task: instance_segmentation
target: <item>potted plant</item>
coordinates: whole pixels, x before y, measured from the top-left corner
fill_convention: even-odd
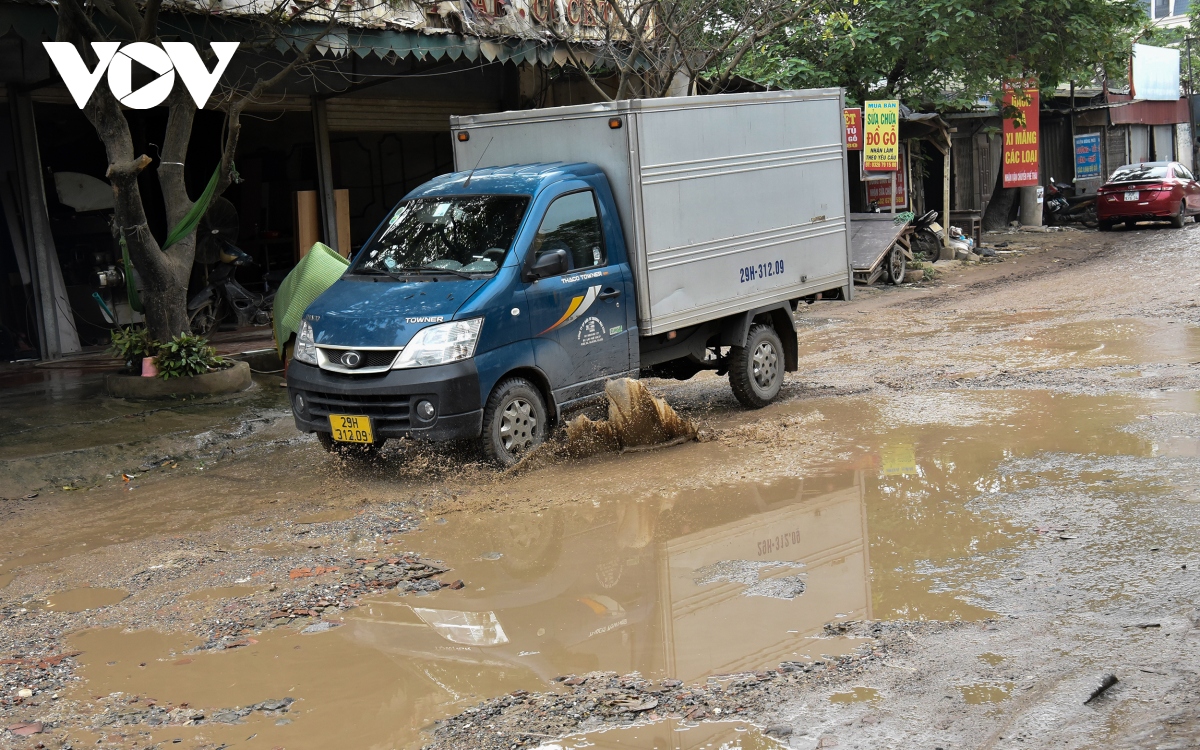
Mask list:
[[[158,343],[152,340],[147,329],[143,327],[126,326],[114,329],[111,333],[111,344],[110,351],[125,363],[125,367],[123,371],[129,374],[138,375],[142,373],[142,359],[155,356],[158,348]]]

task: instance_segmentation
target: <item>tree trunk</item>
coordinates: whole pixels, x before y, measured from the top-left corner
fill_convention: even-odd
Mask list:
[[[108,176],[114,191],[114,231],[124,238],[132,262],[143,280],[142,298],[148,331],[155,341],[165,341],[189,329],[186,300],[195,244],[194,233],[164,252],[149,230],[138,182],[138,174],[152,163],[146,155],[135,156],[135,149],[127,122],[118,103],[105,86],[96,90],[84,111],[105,146],[109,162]],[[183,189],[183,160],[191,127],[191,115],[172,106],[164,148],[164,160],[173,164],[159,166],[169,225],[174,226],[192,206]]]
[[[190,264],[185,266],[174,258],[162,264],[154,264],[149,272],[140,270],[143,282],[143,302],[147,326],[152,339],[161,342],[167,341],[181,333],[190,331],[190,323],[186,308],[188,283],[190,276]],[[147,248],[145,252],[162,254],[155,243],[154,248]]]
[[[1019,193],[1019,188],[1003,188],[1003,169],[1001,168],[998,172],[992,196],[982,217],[982,230],[987,231],[995,231],[1007,229],[1016,199]]]

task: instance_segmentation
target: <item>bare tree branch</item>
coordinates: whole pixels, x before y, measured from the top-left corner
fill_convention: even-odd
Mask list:
[[[139,32],[137,38],[141,41],[147,41],[157,36],[157,32],[159,13],[161,8],[162,0],[147,0],[145,7],[144,18]]]

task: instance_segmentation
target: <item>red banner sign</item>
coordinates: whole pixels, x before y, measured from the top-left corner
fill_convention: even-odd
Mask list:
[[[844,112],[846,135],[846,146],[847,150],[862,150],[862,112],[861,108],[845,108]]]
[[[880,210],[889,210],[891,206],[891,181],[890,176],[883,179],[878,179],[878,172],[867,183],[867,201],[875,203]],[[896,209],[904,209],[908,207],[906,178],[907,166],[907,150],[901,147],[899,156],[900,160],[900,168],[894,172],[896,183]]]
[[[1036,80],[1007,81],[1004,85],[1003,135],[1004,141],[1003,186],[1007,188],[1038,185],[1039,181],[1039,93]]]

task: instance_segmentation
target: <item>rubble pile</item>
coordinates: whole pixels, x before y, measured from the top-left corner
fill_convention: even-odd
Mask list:
[[[207,632],[209,639],[199,650],[218,650],[245,645],[244,636],[264,629],[290,624],[303,624],[327,614],[352,608],[359,597],[393,589],[401,593],[438,591],[443,588],[460,589],[465,586],[461,580],[447,582],[436,578],[450,571],[449,567],[408,554],[384,559],[360,558],[352,560],[326,560],[323,564],[291,569],[289,579],[314,579],[308,587],[281,592],[277,597],[266,599],[248,597],[236,600],[225,610],[226,617],[210,622]]]
[[[209,711],[191,708],[186,704],[178,706],[160,705],[151,698],[143,702],[137,695],[127,698],[121,697],[106,707],[105,711],[92,717],[91,728],[123,727],[139,725],[154,726],[193,726],[211,723],[228,724],[241,723],[244,718],[257,711],[269,716],[282,716],[288,712],[294,698],[269,699],[249,706],[226,708]]]
[[[543,745],[546,739],[672,718],[689,721],[738,719],[755,722],[770,721],[776,705],[797,687],[828,689],[857,679],[886,660],[900,656],[912,650],[916,635],[981,625],[961,622],[850,621],[827,624],[824,633],[827,637],[847,636],[871,639],[852,653],[813,662],[784,662],[772,670],[712,677],[704,684],[686,685],[677,680],[650,681],[636,674],[620,676],[612,672],[596,672],[555,678],[564,691],[531,693],[520,690],[483,703],[456,716],[435,723],[431,741],[422,750],[450,750],[467,747],[477,750],[506,750]],[[774,727],[767,733],[784,734],[791,729]]]

